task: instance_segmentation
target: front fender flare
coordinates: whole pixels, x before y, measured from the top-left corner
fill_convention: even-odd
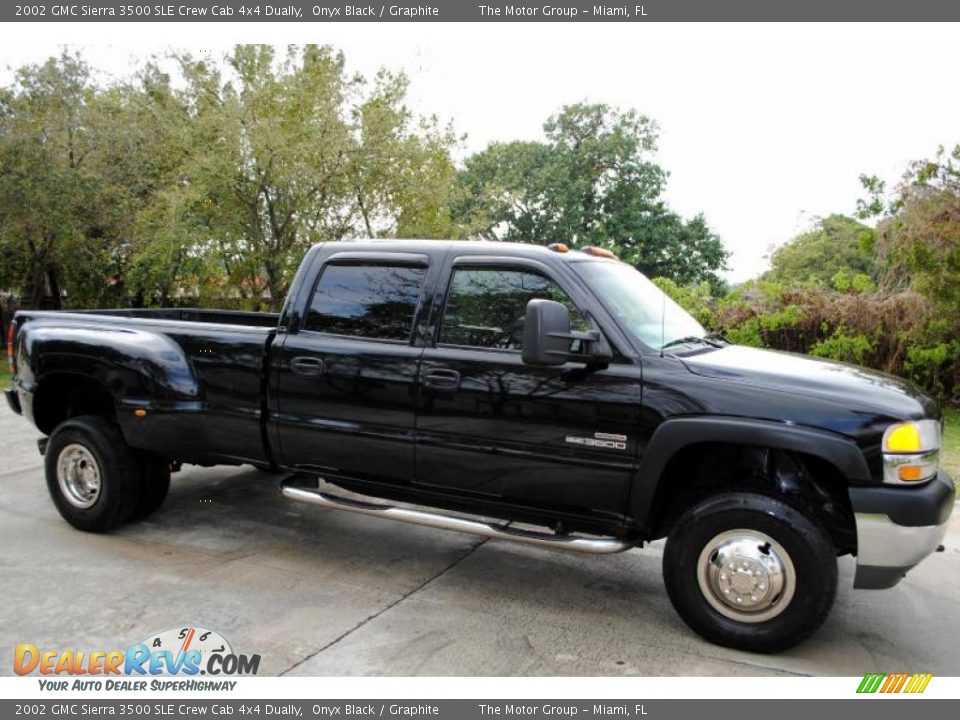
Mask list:
[[[645,449],[630,497],[630,515],[642,528],[649,528],[654,524],[650,516],[663,474],[669,462],[684,448],[701,443],[723,443],[780,449],[804,453],[820,458],[834,466],[849,483],[868,484],[872,479],[865,457],[854,441],[837,433],[780,422],[745,418],[712,416],[708,417],[685,417],[666,420],[657,427]]]

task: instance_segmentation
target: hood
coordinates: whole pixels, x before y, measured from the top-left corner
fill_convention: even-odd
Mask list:
[[[895,419],[940,418],[939,408],[932,398],[911,382],[894,376],[844,363],[816,358],[800,354],[731,345],[712,351],[685,356],[680,358],[690,371],[702,376],[733,381],[795,395],[817,397],[858,410],[885,415]]]

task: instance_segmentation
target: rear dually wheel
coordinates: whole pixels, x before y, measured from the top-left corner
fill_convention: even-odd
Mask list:
[[[105,532],[117,527],[132,517],[143,497],[143,468],[134,452],[126,443],[119,428],[104,417],[88,415],[68,419],[57,426],[49,438],[45,454],[45,471],[48,490],[57,509],[65,520],[77,529],[92,532]]]

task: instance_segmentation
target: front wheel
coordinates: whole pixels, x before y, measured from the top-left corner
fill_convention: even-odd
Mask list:
[[[837,586],[837,565],[835,551],[829,535],[819,523],[779,499],[752,493],[728,493],[705,499],[687,511],[672,529],[667,541],[663,561],[664,581],[671,601],[683,620],[704,638],[716,644],[756,652],[775,652],[799,643],[820,627],[831,609]]]

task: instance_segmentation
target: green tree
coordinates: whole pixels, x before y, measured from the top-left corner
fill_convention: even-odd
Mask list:
[[[47,299],[56,307],[60,307],[63,285],[63,267],[72,250],[83,246],[83,239],[99,235],[95,215],[96,179],[87,168],[93,138],[87,129],[88,106],[93,93],[89,68],[77,56],[66,53],[41,65],[28,65],[17,71],[13,85],[0,93],[0,218],[0,253],[3,261],[0,278],[4,286],[20,287],[27,302],[37,307]]]
[[[448,233],[451,223],[445,211],[453,167],[449,152],[456,140],[449,130],[430,120],[418,124],[403,104],[407,88],[406,77],[382,71],[371,81],[346,74],[343,55],[323,46],[291,47],[281,59],[267,46],[237,46],[228,58],[229,78],[216,65],[186,57],[180,61],[188,86],[186,97],[192,114],[193,150],[182,168],[185,180],[167,200],[176,210],[168,216],[175,227],[207,228],[204,242],[219,258],[232,287],[255,298],[266,288],[274,308],[278,307],[305,249],[315,242],[411,232],[428,236]]]
[[[859,202],[860,216],[879,218],[875,248],[881,269],[880,284],[887,289],[912,288],[947,306],[953,313],[960,302],[960,143],[950,151],[941,147],[934,158],[911,163],[902,179],[891,194],[887,194],[885,183],[875,177],[860,177],[869,198]]]
[[[775,249],[771,255],[771,270],[764,275],[764,279],[787,284],[814,284],[830,287],[834,277],[841,273],[853,276],[861,274],[871,275],[875,272],[872,250],[874,242],[874,231],[866,225],[844,215],[834,214],[824,218],[818,219],[810,230],[802,233]]]
[[[94,100],[96,125],[90,129],[100,140],[91,161],[100,183],[98,196],[104,234],[99,245],[88,244],[88,248],[107,275],[105,283],[101,281],[103,272],[86,274],[101,284],[100,297],[96,297],[96,287],[83,292],[88,304],[169,304],[175,287],[184,275],[184,258],[196,237],[163,216],[174,211],[168,204],[172,196],[177,196],[183,184],[181,168],[189,154],[191,122],[187,107],[172,86],[171,78],[151,62],[138,70],[133,80],[100,90]],[[76,277],[70,285],[75,289],[85,285],[84,277]]]
[[[130,81],[98,85],[80,56],[68,54],[20,69],[11,85],[0,92],[0,287],[23,289],[23,304],[37,306],[50,297],[56,306],[64,296],[72,306],[236,301],[255,308],[264,301],[277,308],[306,248],[314,242],[360,236],[445,237],[458,231],[449,214],[456,173],[450,151],[460,140],[434,118],[417,118],[406,108],[407,79],[383,70],[371,79],[347,73],[342,55],[325,46],[291,47],[279,54],[268,46],[239,45],[222,61],[174,57],[179,77],[169,78],[155,61],[139,67]]]
[[[0,252],[3,258],[0,281],[4,287],[21,288],[24,305],[38,306],[47,301],[58,307],[63,298],[72,307],[105,306],[152,300],[151,292],[143,293],[144,249],[158,236],[146,232],[141,220],[163,191],[178,184],[177,171],[185,155],[186,111],[176,100],[168,78],[150,64],[140,71],[135,81],[102,88],[93,83],[90,70],[77,55],[64,54],[45,63],[21,68],[12,87],[3,90],[0,123],[0,203],[5,221],[0,228]]]
[[[623,112],[602,104],[578,104],[564,107],[544,124],[545,142],[496,143],[467,159],[459,177],[459,195],[455,200],[454,215],[466,228],[463,232],[490,239],[546,244],[554,242],[607,247],[651,276],[665,276],[681,283],[705,281],[720,285],[716,272],[724,268],[728,253],[701,215],[687,222],[668,209],[662,199],[667,173],[651,159],[657,144],[657,126],[652,120],[631,110]]]

